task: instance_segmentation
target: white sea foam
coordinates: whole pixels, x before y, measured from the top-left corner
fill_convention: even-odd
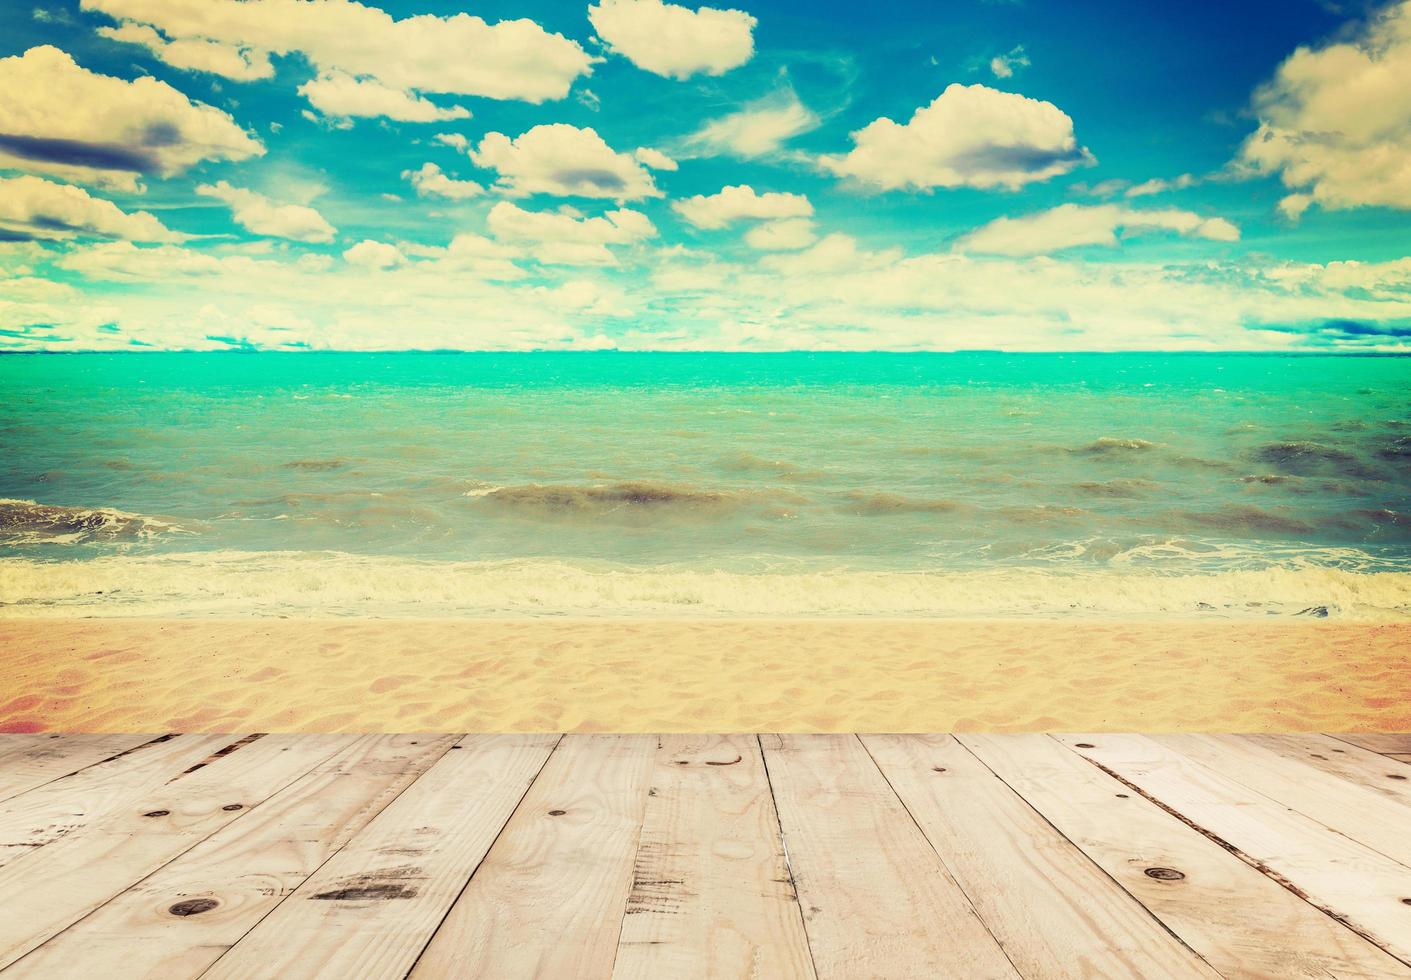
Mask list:
[[[445,562],[326,553],[217,552],[103,557],[80,562],[0,558],[0,615],[377,615],[400,616],[512,615],[645,616],[1214,616],[1323,615],[1363,621],[1411,618],[1411,571],[1362,572],[1330,567],[1275,567],[1207,573],[1162,573],[1130,567],[1085,570],[1019,567],[947,572],[855,571],[789,571],[750,573],[677,568],[585,567],[557,561]]]

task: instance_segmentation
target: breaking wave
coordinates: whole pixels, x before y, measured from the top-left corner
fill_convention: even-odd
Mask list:
[[[45,505],[32,500],[0,499],[0,545],[16,546],[49,544],[62,545],[97,543],[133,543],[149,541],[163,535],[195,533],[169,521],[108,508],[91,508]]]

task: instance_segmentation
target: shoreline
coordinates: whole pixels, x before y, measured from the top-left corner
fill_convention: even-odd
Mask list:
[[[608,618],[132,618],[0,619],[0,674],[8,679],[0,701],[0,731],[903,731],[1334,731],[1411,729],[1411,623],[1154,619]]]

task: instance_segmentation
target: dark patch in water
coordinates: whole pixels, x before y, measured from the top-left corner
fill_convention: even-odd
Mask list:
[[[1358,479],[1381,479],[1381,474],[1361,461],[1353,454],[1344,450],[1309,441],[1297,441],[1266,444],[1254,453],[1256,460],[1273,466],[1286,473],[1303,476],[1330,475],[1346,476]]]
[[[331,471],[342,468],[348,465],[349,461],[343,458],[325,459],[307,459],[295,460],[282,465],[286,468],[315,472]]]
[[[853,490],[845,494],[848,504],[846,509],[856,514],[877,515],[912,513],[946,513],[962,509],[965,505],[952,500],[937,498],[916,498],[894,493]]]
[[[1107,437],[1102,437],[1079,450],[1085,454],[1102,456],[1117,454],[1125,454],[1147,450],[1155,447],[1154,443],[1141,439],[1126,439]]]
[[[1384,459],[1400,462],[1405,461],[1411,461],[1411,437],[1400,437],[1387,446],[1378,451],[1378,456]]]
[[[1219,531],[1246,534],[1271,533],[1297,535],[1311,535],[1317,530],[1305,522],[1266,511],[1254,506],[1242,505],[1225,507],[1209,512],[1182,512],[1179,516],[1189,523],[1198,527]]]
[[[644,481],[629,481],[604,485],[588,486],[536,484],[499,488],[478,498],[488,503],[531,511],[566,514],[581,513],[605,513],[617,510],[662,510],[707,512],[734,508],[751,501],[797,503],[803,498],[785,491],[744,491],[702,490],[670,484]]]
[[[1087,482],[1076,484],[1077,489],[1094,496],[1118,498],[1139,498],[1159,488],[1159,484],[1145,479],[1120,479],[1104,482]]]

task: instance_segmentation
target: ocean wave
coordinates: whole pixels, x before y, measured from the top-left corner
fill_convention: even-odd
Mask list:
[[[1292,441],[1265,444],[1254,452],[1254,458],[1287,473],[1303,476],[1343,476],[1361,480],[1386,480],[1385,473],[1359,459],[1355,454],[1339,448],[1311,441]]]
[[[105,557],[81,562],[0,558],[0,606],[7,616],[117,615],[370,615],[427,617],[472,615],[679,616],[928,616],[961,617],[1055,616],[1324,615],[1361,621],[1411,618],[1411,571],[1364,572],[1306,564],[1204,573],[1168,573],[1129,566],[1097,569],[1002,567],[964,571],[785,570],[769,572],[738,572],[677,567],[648,569],[551,561],[445,562],[304,552],[221,552]]]
[[[195,532],[170,521],[109,508],[72,507],[41,504],[33,500],[0,499],[0,544],[14,546],[43,544],[66,545],[94,543],[133,543],[150,541],[160,536],[175,534],[190,534]]]

